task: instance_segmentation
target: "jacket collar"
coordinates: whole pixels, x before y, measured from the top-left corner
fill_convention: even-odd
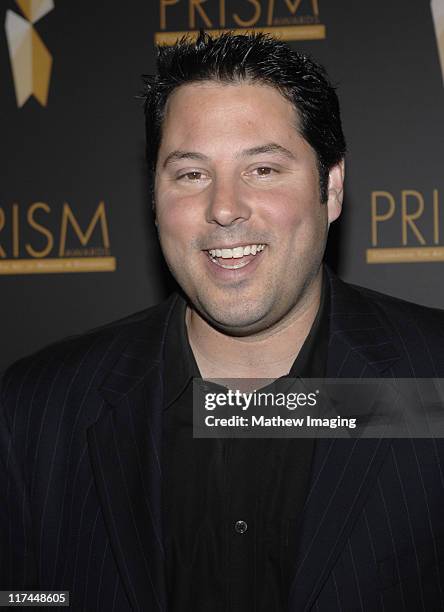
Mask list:
[[[387,372],[400,357],[394,344],[383,312],[370,297],[371,291],[354,287],[340,280],[326,265],[324,269],[330,284],[330,315],[329,344],[327,370],[327,377],[355,378],[384,376]]]
[[[140,320],[136,315],[136,320],[125,323],[122,338],[116,351],[114,363],[100,385],[100,395],[112,406],[116,406],[144,380],[148,377],[152,369],[161,366],[163,359],[167,330],[174,307],[179,298],[179,294],[172,294],[166,301],[140,314]]]

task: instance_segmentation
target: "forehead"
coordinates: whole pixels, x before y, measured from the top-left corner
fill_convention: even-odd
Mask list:
[[[206,81],[201,83],[190,83],[180,86],[172,93],[167,101],[162,129],[161,152],[167,153],[169,148],[183,148],[191,146],[201,149],[217,148],[220,144],[225,150],[255,145],[257,140],[275,142],[288,147],[302,138],[298,130],[298,117],[293,105],[276,89],[268,85],[248,82],[234,83],[224,83],[212,81]]]
[[[253,121],[259,119],[263,121],[281,121],[296,127],[297,117],[294,107],[277,89],[266,84],[246,82],[234,83],[225,83],[214,81],[205,81],[201,83],[190,83],[177,87],[169,97],[165,108],[164,125],[173,121],[177,123],[187,121],[197,124],[205,124],[208,116],[213,120],[220,119],[225,121],[235,119]]]

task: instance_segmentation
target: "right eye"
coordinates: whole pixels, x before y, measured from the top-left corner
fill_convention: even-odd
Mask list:
[[[190,182],[195,182],[200,180],[205,177],[204,176],[202,172],[196,171],[190,171],[192,172],[187,172],[178,176],[177,180],[184,180]]]

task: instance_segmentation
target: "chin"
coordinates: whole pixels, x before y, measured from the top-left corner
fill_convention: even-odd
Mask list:
[[[218,308],[206,307],[202,304],[199,311],[211,326],[227,334],[235,336],[243,336],[260,331],[266,328],[266,318],[267,312],[265,308],[250,308],[244,303],[240,308],[237,303],[235,308]]]

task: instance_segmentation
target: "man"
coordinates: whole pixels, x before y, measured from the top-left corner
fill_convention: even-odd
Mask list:
[[[345,147],[336,95],[321,67],[270,37],[224,35],[217,39],[201,34],[196,43],[185,41],[159,51],[159,74],[146,80],[147,152],[153,176],[156,223],[165,260],[183,292],[165,303],[117,323],[51,347],[13,366],[4,377],[1,439],[2,479],[7,503],[2,504],[1,588],[70,590],[73,610],[267,611],[443,610],[444,513],[443,444],[432,439],[412,440],[192,439],[192,378],[371,377],[440,377],[444,370],[442,313],[344,284],[322,265],[329,224],[341,215]]]

